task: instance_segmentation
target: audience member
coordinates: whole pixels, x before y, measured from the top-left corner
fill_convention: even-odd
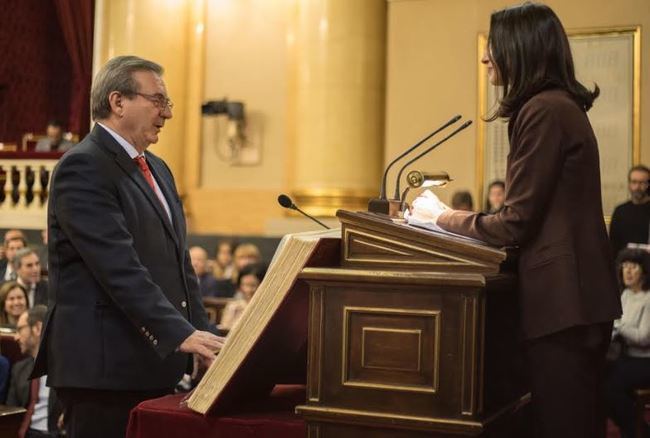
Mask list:
[[[219,327],[220,330],[231,330],[239,320],[244,310],[254,295],[266,272],[266,267],[261,264],[255,263],[244,266],[238,274],[237,283],[237,292],[235,295],[235,299],[229,302],[224,309]]]
[[[650,169],[643,165],[639,165],[631,168],[628,174],[628,190],[630,194],[630,200],[616,207],[612,215],[610,227],[610,241],[615,255],[630,243],[639,243],[646,244],[650,243],[649,238],[650,214],[650,197],[648,193],[650,174]]]
[[[196,274],[202,296],[218,296],[218,288],[217,281],[214,277],[211,272],[208,272],[207,267],[208,255],[206,250],[199,246],[194,246],[189,249],[190,257],[192,266]]]
[[[48,233],[46,228],[41,231],[42,246],[39,252],[39,256],[42,268],[46,271],[48,270],[48,262],[49,258],[48,249]]]
[[[233,265],[232,282],[237,284],[239,273],[244,267],[250,264],[259,263],[261,260],[261,255],[259,249],[253,243],[242,243],[235,248],[233,258]]]
[[[505,183],[501,180],[494,180],[489,184],[488,189],[486,202],[485,213],[492,214],[496,213],[502,210],[504,205],[505,197]]]
[[[17,229],[11,229],[6,231],[4,237],[3,244],[0,248],[0,260],[6,259],[5,250],[5,246],[4,244],[10,240],[17,238],[21,238],[26,241],[26,237],[22,231]]]
[[[17,282],[27,290],[29,307],[32,307],[37,304],[42,304],[47,305],[47,299],[48,286],[47,282],[41,279],[41,267],[39,257],[36,251],[32,248],[26,247],[17,251],[13,259],[13,266],[17,276]]]
[[[451,202],[452,208],[456,210],[473,211],[473,201],[471,193],[468,191],[458,191],[453,194]]]
[[[26,245],[26,241],[24,237],[15,237],[4,241],[5,257],[7,259],[0,261],[0,281],[11,281],[16,279],[16,273],[14,269],[13,262],[14,257],[17,251],[25,247]]]
[[[7,357],[0,355],[0,404],[5,404],[7,398],[7,394],[9,385],[11,364]]]
[[[19,343],[21,352],[28,357],[14,364],[11,374],[11,379],[7,401],[7,405],[23,407],[27,409],[20,428],[19,437],[34,438],[57,437],[61,436],[59,428],[60,424],[61,411],[60,406],[56,399],[55,391],[46,386],[45,377],[29,379],[39,347],[44,322],[47,311],[46,306],[38,305],[33,308],[22,313],[18,319],[16,339]]]
[[[231,280],[233,273],[233,249],[235,245],[231,240],[223,240],[218,242],[216,249],[214,268],[213,274],[215,278]]]
[[[74,146],[74,143],[63,138],[64,130],[62,123],[56,120],[52,120],[48,122],[46,130],[46,137],[39,139],[35,147],[35,152],[48,152],[52,151],[65,152]]]
[[[28,298],[26,289],[15,281],[10,281],[0,285],[0,326],[15,329],[19,317],[28,307]]]
[[[619,427],[624,437],[635,437],[635,406],[634,389],[650,386],[650,281],[648,261],[649,255],[645,251],[636,249],[623,249],[618,256],[618,273],[620,282],[624,288],[621,298],[623,313],[620,319],[615,321],[612,338],[616,341],[620,341],[624,347],[621,354],[612,365],[606,387],[607,403],[610,417]],[[645,436],[650,438],[650,429],[646,428]]]

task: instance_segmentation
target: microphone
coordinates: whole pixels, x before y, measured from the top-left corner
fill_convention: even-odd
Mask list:
[[[456,135],[461,131],[465,129],[472,124],[472,120],[468,120],[450,134],[438,142],[434,144],[418,155],[409,161],[401,167],[398,173],[395,189],[395,199],[400,199],[400,181],[403,171],[410,165],[427,154],[440,145]]]
[[[381,184],[380,199],[384,200],[387,198],[386,193],[386,181],[388,172],[393,165],[398,161],[404,157],[422,144],[428,140],[433,136],[447,127],[456,122],[461,118],[461,115],[456,115],[451,119],[440,127],[428,135],[405,151],[396,158],[386,167],[382,180]],[[397,196],[395,199],[399,199]]]
[[[298,212],[317,223],[326,229],[331,229],[329,227],[314,217],[310,215],[303,211],[294,204],[290,197],[285,194],[282,194],[277,197],[278,202],[282,207],[298,211]]]

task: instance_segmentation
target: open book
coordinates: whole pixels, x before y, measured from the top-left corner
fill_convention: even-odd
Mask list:
[[[268,394],[276,383],[304,383],[306,376],[306,353],[309,294],[307,284],[296,279],[305,266],[329,266],[339,261],[341,229],[299,233],[284,236],[267,271],[266,275],[238,322],[229,333],[225,345],[188,400],[188,408],[204,414],[213,408],[221,412],[229,409],[239,403]]]

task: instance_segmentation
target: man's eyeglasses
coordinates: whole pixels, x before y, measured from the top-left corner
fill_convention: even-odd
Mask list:
[[[163,110],[167,108],[172,109],[174,105],[172,101],[167,97],[161,94],[148,94],[136,92],[134,94],[138,95],[152,102],[158,109]]]

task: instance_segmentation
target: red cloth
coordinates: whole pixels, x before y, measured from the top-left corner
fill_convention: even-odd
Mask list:
[[[295,406],[305,402],[305,387],[301,385],[277,385],[268,398],[242,407],[237,413],[218,416],[210,415],[206,416],[193,412],[189,408],[179,406],[184,394],[171,395],[143,402],[131,411],[127,434],[127,438],[151,438],[163,436],[169,438],[188,438],[192,437],[217,438],[261,437],[266,438],[305,438],[307,434],[305,422],[294,413]]]

